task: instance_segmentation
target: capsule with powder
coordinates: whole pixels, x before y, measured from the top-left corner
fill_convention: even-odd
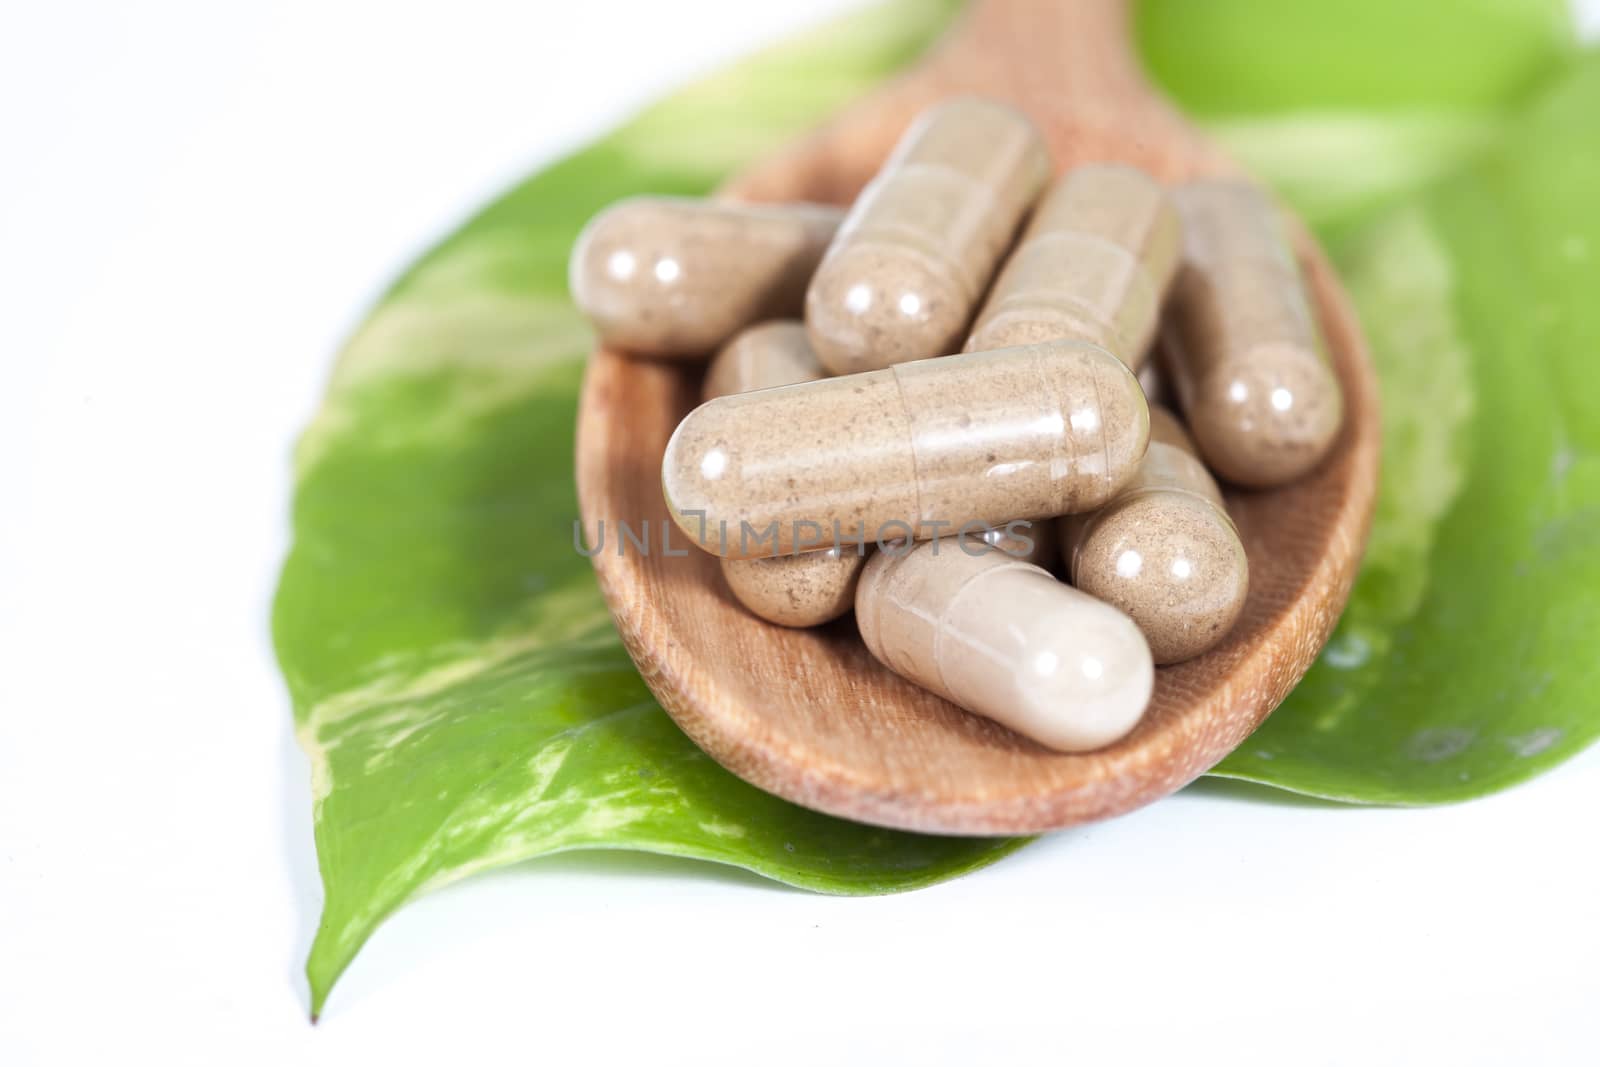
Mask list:
[[[1314,468],[1332,446],[1342,422],[1342,393],[1331,367],[1280,213],[1268,193],[1241,181],[1200,181],[1179,187],[1174,194],[1184,229],[1184,260],[1172,293],[1166,368],[1202,457],[1217,475],[1245,487],[1268,488],[1294,481]]]
[[[742,331],[720,349],[709,365],[702,389],[703,400],[710,400],[722,396],[816,380],[827,376],[808,340],[803,323],[797,320],[777,320],[758,324]]]
[[[844,215],[838,208],[812,204],[756,204],[663,197],[638,197],[619,202],[590,221],[576,244],[569,265],[569,284],[574,299],[607,346],[637,355],[684,360],[704,359],[742,328],[764,319],[799,315],[806,286]]]
[[[808,628],[834,620],[851,609],[857,580],[871,548],[848,543],[804,554],[745,560],[722,559],[720,563],[724,578],[737,600],[756,616],[779,625]],[[720,351],[710,364],[702,391],[705,399],[819,379],[826,376],[810,345],[802,323],[787,319],[758,324],[741,332]],[[1049,521],[1007,523],[1004,527],[987,528],[974,536],[1016,558],[1048,567],[1057,554],[1059,538]]]
[[[892,671],[974,713],[990,718],[1051,748],[1063,751],[1088,751],[1108,745],[1129,733],[1142,717],[1153,691],[1154,671],[1150,651],[1138,627],[1122,612],[1062,583],[1041,568],[993,550],[970,552],[945,539],[878,554],[866,567],[856,593],[856,616],[861,635],[871,654]]]
[[[1050,176],[1051,162],[1041,134],[1027,117],[1007,105],[973,97],[957,97],[924,111],[902,138],[887,163],[856,200],[810,284],[806,300],[806,323],[820,360],[836,375],[955,353],[998,262],[1022,220]]]
[[[842,616],[852,608],[858,579],[873,547],[846,542],[820,551],[760,559],[720,559],[724,578],[738,601],[758,617],[780,625],[803,628],[820,625]],[[1048,568],[1057,557],[1059,537],[1051,520],[1015,523],[969,532],[963,543],[974,547],[983,545],[1016,560]]]
[[[720,563],[724,578],[737,600],[754,615],[778,625],[799,628],[818,626],[843,616],[853,606],[856,583],[872,548],[848,543],[802,554],[753,559],[721,559]]]
[[[1134,474],[1149,436],[1147,406],[1132,373],[1112,355],[1083,342],[1056,342],[907,363],[872,372],[719,398],[697,408],[680,423],[664,451],[661,480],[670,515],[692,540],[717,555],[736,558],[765,557],[821,548],[840,540],[922,540],[954,533],[970,522],[990,526],[1093,509],[1112,498]]]
[[[1216,483],[1198,459],[1182,426],[1164,409],[1151,407],[1149,448],[1134,479],[1109,503],[1095,512],[1070,517],[1062,522],[1062,548],[1072,583],[1084,592],[1125,612],[1143,631],[1156,664],[1168,664],[1192,658],[1212,648],[1227,635],[1243,610],[1248,590],[1248,561]]]
[[[866,559],[865,546],[844,543],[819,551],[761,559],[720,560],[723,577],[737,600],[758,617],[783,626],[806,627],[824,624],[851,610],[857,580]],[[815,380],[826,375],[810,346],[802,322],[782,320],[759,324],[741,332],[720,351],[709,367],[703,390],[706,399]]]
[[[1144,172],[1124,165],[1094,164],[1072,169],[1044,197],[1019,244],[1006,261],[964,347],[970,352],[1067,337],[1099,344],[1137,372],[1145,362],[1157,326],[1162,300],[1177,268],[1181,249],[1179,218],[1162,186]]]

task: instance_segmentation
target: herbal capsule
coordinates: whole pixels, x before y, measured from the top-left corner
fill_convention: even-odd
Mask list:
[[[1143,171],[1123,165],[1089,165],[1072,170],[1045,196],[1023,238],[1005,264],[967,342],[966,351],[985,350],[1064,337],[1083,339],[1106,349],[1137,371],[1145,361],[1158,321],[1162,298],[1178,266],[1181,244],[1178,216],[1163,188]]]
[[[853,605],[855,586],[867,556],[863,545],[835,545],[822,551],[762,559],[720,560],[724,578],[735,597],[754,615],[779,625],[805,627],[820,625],[847,613]],[[819,379],[825,376],[799,321],[782,320],[759,324],[741,332],[720,351],[709,368],[703,388],[705,399]]]
[[[662,469],[664,496],[674,520],[694,540],[717,555],[745,558],[779,555],[842,541],[920,540],[956,532],[966,524],[993,526],[1099,507],[1131,477],[1145,451],[1149,414],[1136,382],[1125,366],[1101,349],[1076,341],[1057,342],[901,364],[884,370],[719,398],[688,414],[667,444]]]
[[[808,281],[843,216],[837,208],[808,204],[756,204],[660,197],[640,197],[622,201],[596,216],[580,235],[569,264],[569,284],[574,299],[607,346],[642,355],[680,359],[702,359],[743,327],[763,319],[799,315]]]
[[[1265,489],[1291,481],[1310,471],[1330,449],[1342,421],[1342,391],[1329,366],[1322,339],[1278,209],[1266,193],[1243,182],[1210,181],[1181,186],[1175,193],[1185,234],[1184,262],[1173,291],[1168,372],[1202,456],[1215,473],[1240,485]]]
[[[857,581],[870,551],[850,542],[816,552],[757,559],[722,559],[720,563],[725,580],[738,601],[758,617],[785,627],[810,627],[820,625],[842,616],[852,608]]]
[[[1175,418],[1161,408],[1150,409],[1150,444],[1136,476],[1115,499],[1096,512],[1069,517],[1062,523],[1063,549],[1072,582],[1081,590],[1126,612],[1144,632],[1156,664],[1168,664],[1191,658],[1213,647],[1230,631],[1244,607],[1248,586],[1247,557],[1215,482],[1194,454],[1192,443]]]
[[[1048,179],[1052,164],[1040,133],[1024,115],[1005,105],[969,97],[953,99],[924,112],[906,133],[884,167],[856,200],[810,285],[806,301],[806,323],[820,360],[836,375],[954,353],[995,268],[1025,214]]]
[[[1152,691],[1154,671],[1150,652],[1138,628],[1121,612],[1058,581],[1043,569],[994,551],[970,554],[947,539],[918,544],[907,552],[881,551],[864,570],[856,595],[857,623],[870,653],[891,670],[966,709],[995,720],[1053,749],[1084,752],[1107,745],[1128,733],[1142,717]]]
[[[703,385],[703,398],[707,400],[722,396],[814,380],[828,376],[811,347],[802,323],[797,320],[779,320],[758,324],[740,332],[719,351],[710,364]]]
[[[793,627],[812,627],[834,620],[852,609],[859,576],[872,548],[847,541],[817,552],[757,559],[720,559],[722,573],[736,599],[755,615],[773,623]],[[968,544],[988,546],[1020,561],[1045,566],[1057,556],[1059,537],[1051,521],[1018,522],[972,532]]]
[[[720,559],[723,576],[738,601],[755,615],[773,623],[793,627],[809,627],[824,624],[845,614],[853,605],[858,578],[872,548],[847,541],[817,552],[755,559]],[[1016,522],[972,532],[965,543],[975,548],[986,546],[1020,561],[1046,567],[1056,558],[1060,539],[1051,520]]]

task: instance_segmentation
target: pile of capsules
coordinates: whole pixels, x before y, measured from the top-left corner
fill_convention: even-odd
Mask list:
[[[1086,751],[1117,741],[1141,719],[1154,686],[1154,666],[1190,659],[1222,641],[1245,606],[1247,558],[1212,473],[1243,488],[1277,487],[1309,472],[1335,441],[1343,406],[1280,213],[1270,196],[1244,181],[1199,181],[1167,189],[1140,170],[1120,165],[1080,165],[1057,180],[1041,133],[1017,110],[979,98],[952,98],[922,113],[851,208],[643,198],[618,203],[589,223],[572,256],[571,292],[608,347],[647,358],[698,361],[713,353],[701,405],[684,418],[665,449],[661,478],[669,514],[696,545],[719,556],[729,590],[756,616],[787,627],[825,624],[851,610],[871,655],[905,678],[1059,751]],[[1156,402],[1169,387],[1189,427]],[[1069,585],[1048,570],[1059,559]]]

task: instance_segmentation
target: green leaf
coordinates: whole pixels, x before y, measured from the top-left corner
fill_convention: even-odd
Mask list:
[[[1308,224],[1325,230],[1364,216],[1420,190],[1455,171],[1502,136],[1509,119],[1497,113],[1423,114],[1314,113],[1211,120],[1203,128],[1249,171],[1273,187]]]
[[[1019,840],[942,838],[884,831],[809,812],[746,785],[702,754],[658,707],[618,642],[586,559],[574,551],[573,423],[577,389],[591,337],[565,298],[564,264],[579,226],[604,203],[637,190],[704,192],[737,162],[795,134],[919,51],[949,14],[950,4],[903,2],[856,17],[842,30],[810,37],[676,96],[606,140],[529,180],[465,226],[403,277],[342,352],[324,405],[298,447],[293,546],[273,610],[275,639],[313,776],[315,833],[325,892],[324,911],[307,966],[314,1012],[375,926],[406,900],[483,869],[574,848],[626,848],[719,861],[823,893],[870,893],[916,888],[982,866],[1022,844]]]
[[[308,966],[314,1013],[372,930],[406,900],[478,870],[572,848],[632,848],[720,861],[817,891],[874,892],[921,886],[989,862],[1021,842],[930,838],[870,829],[801,810],[738,782],[691,746],[654,703],[613,634],[586,563],[571,547],[572,408],[589,335],[565,299],[566,254],[582,222],[612,199],[638,192],[704,193],[738,165],[793,136],[916,55],[957,10],[956,0],[895,0],[681,92],[602,141],[512,189],[405,272],[340,356],[325,403],[296,452],[295,540],[274,607],[274,636],[314,778],[316,839],[327,899]],[[1388,54],[1368,15],[1363,33],[1325,35],[1345,73],[1327,85],[1383,87],[1374,94],[1305,95],[1326,72],[1259,47],[1261,10],[1213,0],[1199,26],[1180,4],[1150,4],[1144,38],[1185,102],[1207,105],[1206,88],[1228,83],[1218,129],[1321,218],[1341,217],[1431,179],[1500,136],[1501,124],[1479,113],[1520,92],[1566,40],[1544,22],[1548,3],[1511,10],[1487,0],[1456,8],[1458,70],[1433,80],[1371,63]],[[1365,664],[1403,667],[1409,644],[1389,632],[1428,617],[1438,574],[1460,582],[1457,598],[1482,588],[1451,553],[1454,507],[1512,472],[1468,443],[1499,380],[1476,366],[1524,349],[1487,310],[1508,303],[1492,264],[1465,271],[1512,228],[1509,213],[1473,221],[1474,197],[1462,192],[1391,220],[1344,250],[1366,315],[1393,306],[1381,350],[1436,349],[1463,369],[1440,378],[1385,356],[1385,378],[1436,392],[1448,413],[1438,424],[1390,413],[1401,461],[1392,463],[1374,568],[1359,590],[1350,626],[1310,684],[1328,689],[1323,676],[1355,633],[1368,642]],[[1515,484],[1550,552],[1576,553],[1584,529],[1562,519],[1594,494],[1586,444],[1571,443],[1559,500]],[[1353,774],[1352,752],[1317,749],[1318,736],[1300,744],[1303,787]],[[1550,762],[1586,737],[1575,726],[1563,735],[1517,733],[1522,771]],[[1548,397],[1514,381],[1500,402],[1531,422]],[[1419,286],[1444,310],[1415,317],[1419,336],[1406,340],[1402,310]],[[1325,701],[1311,690],[1272,722],[1285,730]],[[1492,207],[1528,192],[1484,177],[1478,197]],[[1582,404],[1583,366],[1560,364],[1566,405]],[[1439,234],[1457,214],[1477,223],[1477,244]],[[1348,679],[1356,701],[1385,696],[1365,675]],[[1434,267],[1434,273],[1384,275],[1390,260]],[[1577,301],[1574,288],[1538,289],[1537,299]],[[1572,703],[1566,674],[1545,689]],[[1570,596],[1550,626],[1577,618]],[[1272,767],[1298,774],[1285,746]],[[1478,679],[1505,658],[1481,654]],[[1536,435],[1515,456],[1552,444]],[[1311,122],[1286,108],[1323,108]],[[1185,55],[1160,44],[1188,37]]]
[[[1206,118],[1289,113],[1386,113],[1497,110],[1527,94],[1560,60],[1576,53],[1575,30],[1567,0],[1352,0],[1324,3],[1271,0],[1139,0],[1134,27],[1143,56],[1158,82],[1191,114]]]
[[[1352,0],[1340,3],[1286,3],[1279,0],[1147,0],[1137,5],[1136,31],[1145,61],[1160,84],[1246,167],[1273,185],[1314,226],[1340,223],[1428,186],[1498,140],[1517,103],[1576,55],[1575,27],[1565,0]]]
[[[1477,796],[1525,779],[1577,752],[1600,733],[1600,451],[1600,211],[1593,210],[1600,177],[1600,57],[1591,57],[1518,119],[1503,141],[1468,171],[1344,237],[1333,253],[1356,304],[1382,377],[1385,469],[1368,558],[1342,622],[1321,659],[1286,704],[1216,772],[1334,799],[1423,804]]]
[[[1600,732],[1596,657],[1579,652],[1600,637],[1600,615],[1585,597],[1597,578],[1595,440],[1600,392],[1591,369],[1600,329],[1591,294],[1600,286],[1600,241],[1590,200],[1600,184],[1600,95],[1592,57],[1529,109],[1516,106],[1578,62],[1569,10],[1560,0],[1284,4],[1267,0],[1144,0],[1136,27],[1154,76],[1231,151],[1320,229],[1353,296],[1383,379],[1385,433],[1383,481],[1368,557],[1344,618],[1323,657],[1285,705],[1214,773],[1349,801],[1423,803],[1477,796],[1525,779],[1579,750]]]

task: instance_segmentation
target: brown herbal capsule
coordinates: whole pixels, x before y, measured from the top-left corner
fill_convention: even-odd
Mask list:
[[[1242,486],[1265,488],[1284,484],[1309,472],[1331,448],[1342,421],[1342,393],[1327,360],[1323,342],[1278,209],[1265,191],[1239,181],[1203,181],[1181,186],[1174,193],[1184,227],[1185,253],[1171,303],[1167,370],[1202,455],[1215,473]]]
[[[662,470],[664,496],[675,522],[695,541],[715,554],[737,558],[765,557],[824,547],[837,541],[922,539],[954,533],[967,524],[990,526],[1092,509],[1111,498],[1132,475],[1145,451],[1148,411],[1135,379],[1123,364],[1097,347],[1074,341],[1057,342],[914,362],[876,371],[721,398],[704,404],[684,418],[666,447]]]
[[[836,375],[954,353],[996,265],[1052,170],[1048,151],[1038,130],[1023,114],[1005,105],[970,96],[949,100],[924,112],[904,135],[887,163],[856,201],[812,281],[806,298],[806,323],[820,360]]]
[[[1047,746],[1064,751],[1085,751],[1105,746],[1125,735],[1142,717],[1154,686],[1151,654],[1137,627],[1122,612],[1063,584],[1042,569],[996,551],[968,552],[948,538],[879,553],[865,569],[856,593],[856,620],[869,652],[889,669],[970,711],[995,720]]]
[[[814,552],[757,559],[722,559],[720,563],[725,580],[740,603],[760,618],[786,627],[808,627],[820,625],[842,616],[852,608],[857,581],[870,552],[851,542]]]
[[[592,219],[576,242],[569,266],[569,285],[574,299],[607,346],[641,355],[691,360],[704,358],[739,330],[762,319],[797,316],[802,309],[805,287],[843,216],[837,208],[811,204],[758,204],[662,197],[638,197],[619,202]]]
[[[803,323],[797,320],[778,320],[761,323],[741,331],[720,350],[709,365],[702,389],[704,399],[815,380],[828,376],[818,361],[806,335]]]
[[[1248,589],[1248,559],[1214,480],[1195,456],[1190,440],[1175,418],[1163,409],[1151,408],[1150,444],[1136,476],[1112,501],[1096,512],[1068,517],[1062,524],[1062,546],[1074,586],[1128,614],[1145,634],[1156,664],[1168,664],[1191,658],[1215,646],[1229,632],[1244,607]]]
[[[754,615],[776,624],[794,627],[817,626],[837,618],[852,609],[856,583],[867,555],[859,545],[835,545],[822,551],[760,559],[720,561],[724,578],[736,598]],[[814,380],[827,376],[811,349],[802,323],[790,319],[759,324],[741,332],[720,351],[711,364],[703,388],[705,399]]]
[[[853,607],[857,580],[873,548],[847,541],[820,551],[758,559],[720,559],[723,575],[734,595],[752,613],[768,621],[791,627],[818,626],[841,616]],[[1051,519],[973,530],[962,542],[976,551],[983,544],[1020,561],[1047,568],[1058,554],[1059,538]]]
[[[1124,165],[1096,164],[1070,170],[1043,199],[1022,239],[1005,264],[967,342],[967,352],[1068,337],[1099,344],[1136,371],[1145,361],[1157,326],[1162,299],[1177,267],[1182,247],[1178,216],[1162,186],[1144,172]]]

